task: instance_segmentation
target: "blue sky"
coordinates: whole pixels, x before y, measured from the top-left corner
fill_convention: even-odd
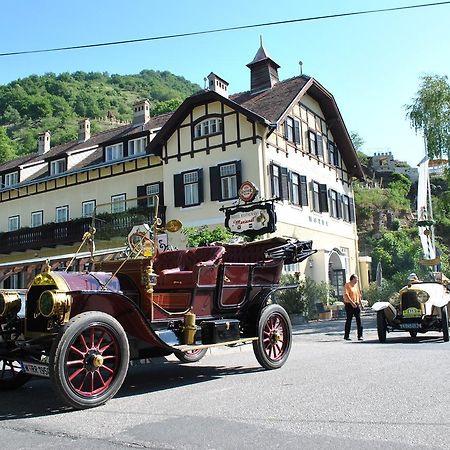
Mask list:
[[[269,54],[281,67],[278,72],[282,80],[299,74],[299,61],[303,61],[303,72],[315,78],[334,95],[348,129],[359,133],[365,142],[362,150],[368,153],[392,151],[395,157],[415,165],[423,156],[423,141],[410,127],[405,115],[404,104],[410,104],[420,85],[420,77],[426,74],[450,75],[449,5],[402,11],[306,22],[205,35],[91,49],[6,57],[0,57],[0,85],[33,74],[72,72],[78,70],[128,74],[137,73],[144,69],[168,70],[202,86],[204,77],[213,71],[230,83],[231,93],[249,90],[249,70],[246,66],[253,58],[259,46],[260,35]],[[272,0],[211,2],[194,0],[174,0],[170,2],[105,0],[68,2],[52,0],[16,0],[2,3],[2,24],[0,28],[0,53],[140,38],[356,11],[414,5],[428,2],[424,0],[284,0],[278,4]]]

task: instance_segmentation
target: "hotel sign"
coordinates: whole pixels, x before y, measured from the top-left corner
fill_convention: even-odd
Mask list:
[[[241,233],[252,237],[255,236],[274,232],[276,229],[276,216],[273,203],[263,203],[249,206],[239,206],[227,209],[225,213],[225,227],[234,233]]]

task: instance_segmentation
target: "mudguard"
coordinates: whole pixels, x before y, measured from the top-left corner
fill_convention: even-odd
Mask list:
[[[373,310],[376,311],[380,311],[389,308],[394,315],[398,314],[397,313],[396,309],[388,302],[376,302],[372,307]]]

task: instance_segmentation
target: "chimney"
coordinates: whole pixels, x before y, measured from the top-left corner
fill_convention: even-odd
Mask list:
[[[146,123],[150,120],[150,106],[149,101],[146,99],[136,103],[133,107],[134,114],[133,117],[133,125],[142,125]]]
[[[248,66],[251,72],[251,92],[254,93],[263,91],[271,88],[279,81],[278,72],[279,65],[270,58],[262,43],[262,37],[260,41],[260,46],[252,62],[246,65]]]
[[[90,139],[91,135],[90,125],[90,121],[87,117],[87,119],[84,119],[79,122],[78,137],[78,142],[80,143],[85,142]]]
[[[42,155],[43,154],[44,154],[50,150],[50,138],[51,134],[50,131],[45,131],[47,132],[40,133],[38,137],[38,154]]]
[[[212,72],[207,76],[208,82],[208,89],[212,91],[216,92],[226,98],[230,97],[229,96],[228,91],[228,86],[230,84]]]

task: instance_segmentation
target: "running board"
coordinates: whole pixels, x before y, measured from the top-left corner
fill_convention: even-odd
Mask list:
[[[227,346],[231,346],[250,343],[250,342],[258,340],[258,337],[254,337],[250,338],[245,338],[237,340],[230,341],[212,344],[202,344],[184,345],[186,344],[180,345],[175,345],[171,347],[177,351],[186,352],[194,350],[199,350],[206,349],[214,347]]]

